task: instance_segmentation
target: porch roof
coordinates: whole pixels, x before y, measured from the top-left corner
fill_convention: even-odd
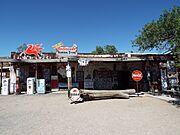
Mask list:
[[[66,59],[13,59],[7,58],[9,59],[0,59],[0,62],[4,62],[19,63],[56,63],[63,62],[74,61],[78,61],[75,59],[68,59],[70,60]]]
[[[136,58],[85,58],[88,59],[90,61],[99,61],[112,62],[125,61],[143,61],[146,59]]]

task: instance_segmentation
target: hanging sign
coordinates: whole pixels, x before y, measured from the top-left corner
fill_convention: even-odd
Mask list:
[[[81,66],[87,66],[89,62],[90,61],[86,58],[80,58],[78,61],[78,62],[80,65]]]
[[[69,79],[71,76],[71,68],[69,64],[66,66],[66,75]]]
[[[142,80],[143,76],[142,72],[140,70],[136,70],[132,72],[132,78],[134,81],[138,81]]]

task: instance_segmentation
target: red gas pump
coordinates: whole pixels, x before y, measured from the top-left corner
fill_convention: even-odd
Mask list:
[[[16,94],[20,94],[21,92],[21,88],[20,85],[21,87],[20,80],[20,68],[17,68],[16,71]]]
[[[59,90],[58,83],[58,76],[51,76],[51,88],[52,92],[54,90]]]

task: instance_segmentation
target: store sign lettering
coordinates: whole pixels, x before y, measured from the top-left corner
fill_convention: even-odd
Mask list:
[[[66,52],[68,51],[73,52],[77,52],[77,47],[75,46],[71,46],[73,47],[60,47],[56,49],[60,52]]]
[[[63,46],[62,42],[60,45],[59,43],[57,44],[54,46],[52,47],[55,49],[56,49],[57,54],[56,52],[58,58],[67,57],[77,56],[77,45],[74,44],[74,45],[70,47],[64,46]]]

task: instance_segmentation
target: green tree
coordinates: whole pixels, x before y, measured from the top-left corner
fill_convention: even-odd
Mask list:
[[[17,48],[18,52],[22,52],[26,50],[27,46],[25,43],[21,45]]]
[[[94,54],[116,54],[118,51],[114,45],[107,45],[103,47],[101,46],[96,46],[96,50],[91,52]]]
[[[104,48],[104,52],[107,54],[117,54],[118,51],[114,45],[106,45]]]
[[[158,20],[145,24],[145,25],[140,32],[140,33],[132,43],[133,43],[133,46],[138,47],[140,51],[151,50],[155,48],[158,50],[170,51],[171,52],[176,55],[177,59],[177,61],[175,62],[179,63],[180,62],[178,59],[180,54],[179,50],[180,52],[180,7],[176,6],[169,10],[165,10],[160,16]]]
[[[103,47],[99,46],[96,46],[96,50],[91,52],[94,54],[104,54],[105,53]]]

